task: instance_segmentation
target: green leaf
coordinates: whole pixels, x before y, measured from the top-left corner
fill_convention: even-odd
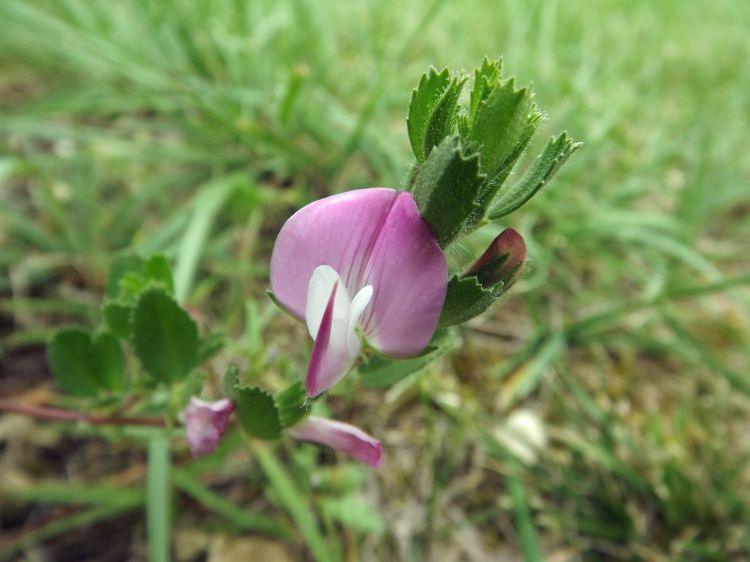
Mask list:
[[[485,58],[481,67],[475,70],[474,84],[471,92],[468,119],[469,126],[473,126],[481,102],[485,101],[490,93],[501,80],[503,63],[501,58],[496,61],[491,61]]]
[[[107,301],[104,305],[102,312],[104,319],[106,325],[111,332],[121,339],[125,340],[129,340],[131,336],[130,327],[130,318],[132,311],[132,307],[128,305],[115,301]]]
[[[163,289],[152,287],[144,291],[137,300],[131,319],[131,330],[134,349],[143,367],[152,378],[161,382],[173,382],[184,379],[197,364],[199,341],[197,327],[190,317]]]
[[[92,365],[90,360],[91,352],[91,339],[88,332],[79,328],[63,328],[55,333],[47,346],[47,355],[50,368],[60,388],[66,393],[74,396],[87,397],[96,396],[99,389],[96,377],[92,370]]]
[[[129,303],[133,303],[144,290],[150,286],[149,280],[144,276],[142,272],[128,272],[119,280],[120,292],[120,302]]]
[[[258,387],[248,388],[239,388],[235,388],[235,415],[243,429],[250,435],[263,439],[270,440],[280,437],[282,426],[279,412],[272,396]]]
[[[498,82],[489,94],[478,105],[469,138],[480,147],[482,170],[493,182],[498,174],[507,175],[518,157],[530,139],[539,122],[540,114],[534,109],[531,93],[528,88],[516,89],[514,79],[502,82]]]
[[[419,165],[425,161],[424,141],[431,116],[435,107],[451,83],[450,71],[446,68],[439,73],[432,68],[422,76],[417,87],[412,93],[407,119],[407,129],[412,149]]]
[[[313,402],[308,399],[304,386],[301,381],[297,381],[289,386],[278,394],[275,398],[275,403],[278,410],[281,423],[283,427],[288,427],[294,424],[311,412]]]
[[[435,146],[439,145],[445,138],[453,133],[458,109],[458,99],[465,83],[466,78],[454,78],[435,105],[425,130],[423,144],[423,153],[426,159]]]
[[[125,360],[119,341],[111,333],[104,331],[95,333],[91,341],[91,367],[98,385],[103,388],[115,391],[123,390],[125,376],[124,368]]]
[[[51,370],[62,390],[66,393],[74,396],[87,397],[95,396],[103,389],[118,390],[122,388],[124,377],[124,358],[118,341],[108,332],[100,332],[93,337],[84,329],[72,327],[59,330],[54,334],[47,347],[47,355]]]
[[[374,354],[357,368],[364,386],[370,388],[379,388],[389,386],[426,367],[450,350],[451,346],[446,332],[437,332],[432,341],[418,356],[405,359],[394,359]]]
[[[544,150],[521,180],[509,189],[500,194],[490,208],[489,217],[493,220],[507,215],[515,211],[525,203],[551,179],[572,153],[580,147],[582,143],[573,141],[565,132],[556,137],[552,137]]]
[[[464,225],[477,208],[475,202],[485,178],[479,171],[479,159],[478,154],[464,155],[458,137],[448,137],[434,149],[415,179],[413,187],[414,196],[422,217],[430,227],[441,247],[446,247],[461,231]]]
[[[162,285],[171,295],[174,291],[174,285],[171,267],[167,258],[161,255],[153,255],[144,262],[142,270],[145,279]]]
[[[446,298],[439,322],[440,327],[449,326],[464,323],[485,311],[503,292],[503,283],[501,282],[491,288],[484,288],[475,276],[463,277],[454,276],[449,282]]]
[[[118,301],[123,304],[128,304],[137,298],[140,293],[148,287],[155,284],[160,285],[171,294],[173,290],[173,279],[169,262],[163,255],[154,255],[145,260],[136,254],[121,254],[111,262],[107,290],[108,298],[114,301]]]
[[[234,414],[245,432],[256,437],[269,440],[279,438],[282,428],[281,414],[276,402],[270,394],[257,387],[248,388],[240,385],[238,368],[231,364],[225,372],[222,383],[222,388],[225,396],[234,402],[235,406]]]
[[[107,287],[107,294],[110,299],[117,299],[120,295],[120,282],[127,274],[132,273],[140,274],[143,266],[143,259],[134,254],[127,253],[121,254],[115,257],[110,264]]]
[[[323,499],[321,506],[328,517],[350,529],[371,535],[380,535],[385,529],[385,522],[380,514],[372,504],[356,494],[352,494],[341,497],[331,497]]]

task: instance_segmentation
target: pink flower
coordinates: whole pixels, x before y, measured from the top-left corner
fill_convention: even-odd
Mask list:
[[[310,416],[288,430],[288,433],[297,439],[317,443],[336,449],[372,466],[379,467],[382,461],[382,451],[380,442],[358,428],[349,424],[318,417]]]
[[[229,417],[234,408],[233,403],[227,399],[222,399],[215,402],[207,402],[193,397],[184,412],[184,421],[186,428],[188,444],[194,457],[197,458],[210,453],[216,449],[228,423]]]
[[[307,395],[316,396],[333,386],[350,370],[361,349],[359,331],[374,348],[386,355],[399,358],[416,355],[426,346],[434,334],[446,295],[448,276],[445,258],[435,238],[421,217],[412,194],[385,188],[371,188],[343,193],[316,201],[299,210],[283,226],[276,241],[271,260],[271,286],[276,299],[295,317],[305,320],[314,343],[306,380]]]

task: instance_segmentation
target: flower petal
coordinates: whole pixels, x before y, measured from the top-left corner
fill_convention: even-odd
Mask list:
[[[271,260],[271,285],[276,299],[293,314],[301,319],[306,315],[308,285],[315,269],[322,265],[329,265],[340,275],[349,294],[355,294],[368,285],[373,287],[372,299],[364,313],[361,324],[374,345],[390,356],[405,357],[419,353],[433,336],[444,300],[448,281],[445,259],[434,237],[422,219],[411,194],[386,188],[371,188],[338,194],[312,203],[301,209],[286,222],[278,236]]]
[[[348,324],[349,338],[356,338],[358,342],[358,336],[356,332],[356,325],[369,303],[371,302],[373,294],[373,287],[369,285],[364,287],[357,293],[352,301],[349,312]],[[354,345],[350,340],[349,345],[352,346]]]
[[[418,354],[428,344],[434,333],[442,310],[447,289],[448,273],[445,258],[434,237],[421,216],[412,195],[408,193],[399,193],[390,210],[386,221],[370,253],[368,267],[363,276],[365,283],[374,286],[373,300],[361,324],[372,345],[387,355],[398,357],[406,357]]]
[[[315,340],[334,285],[337,287],[333,311],[334,319],[348,321],[350,314],[350,301],[348,292],[337,272],[331,267],[327,265],[321,265],[314,270],[308,284],[305,318],[310,336]]]
[[[327,304],[321,319],[316,329],[316,337],[307,371],[306,382],[306,393],[313,398],[334,385],[348,372],[359,353],[361,345],[356,335],[352,339],[349,324],[348,311],[349,307],[348,296],[346,300],[346,313],[342,319],[336,312],[336,307],[338,303],[337,295],[340,288],[339,281],[336,281],[331,289]],[[308,320],[308,326],[313,321]]]
[[[382,459],[382,448],[380,442],[353,425],[314,416],[309,416],[301,422],[289,429],[289,433],[296,439],[313,442],[334,448],[374,467],[380,466]]]
[[[183,414],[188,444],[194,457],[201,457],[216,449],[227,425],[229,417],[234,407],[233,403],[228,399],[224,399],[214,402],[206,402],[193,396]]]

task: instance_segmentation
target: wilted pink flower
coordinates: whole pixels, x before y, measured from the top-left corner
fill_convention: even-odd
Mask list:
[[[188,444],[194,457],[200,457],[210,453],[216,449],[228,423],[229,417],[234,408],[233,403],[227,399],[222,399],[215,402],[207,402],[193,396],[184,412],[184,421],[186,428]]]
[[[469,270],[467,274],[476,276],[481,285],[485,287],[491,287],[500,281],[504,281],[504,287],[509,288],[519,277],[526,258],[526,245],[521,235],[515,229],[509,228],[501,232]]]
[[[372,466],[377,467],[382,463],[382,451],[380,442],[358,428],[349,424],[313,416],[310,416],[288,430],[289,434],[297,439],[317,443],[336,449]]]
[[[315,342],[307,373],[306,386],[308,395],[315,396],[335,385],[351,368],[361,349],[359,330],[373,347],[389,357],[406,357],[418,354],[429,342],[436,328],[447,290],[447,264],[438,243],[421,217],[412,194],[385,188],[371,188],[343,193],[316,201],[299,210],[285,223],[278,236],[271,260],[271,286],[276,299],[293,315],[306,321],[310,335]]]

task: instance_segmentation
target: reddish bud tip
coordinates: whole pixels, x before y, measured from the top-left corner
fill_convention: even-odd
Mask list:
[[[521,235],[514,229],[508,228],[498,235],[465,275],[470,276],[475,276],[483,287],[488,288],[502,281],[506,289],[518,279],[526,258],[526,245]]]

